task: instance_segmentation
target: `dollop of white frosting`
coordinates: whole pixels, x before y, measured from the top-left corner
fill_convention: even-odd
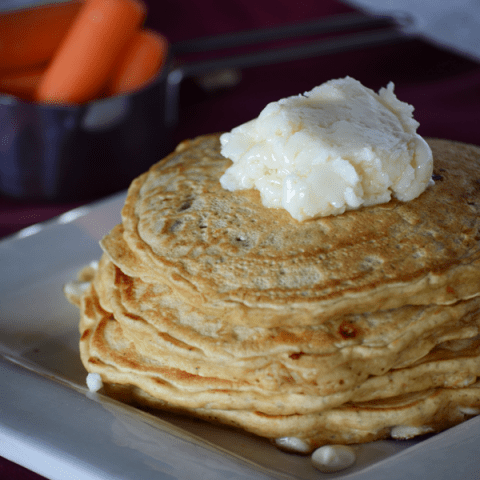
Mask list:
[[[354,448],[344,445],[326,445],[319,448],[313,452],[311,459],[314,467],[325,473],[336,472],[347,468],[353,465],[356,460],[356,454]]]
[[[413,107],[401,101],[395,96],[393,82],[376,93],[350,77],[327,82],[302,95],[293,96],[268,104],[257,118],[237,127],[221,136],[222,154],[234,162],[220,179],[222,187],[230,191],[255,188],[260,191],[263,204],[267,207],[285,209],[298,221],[316,217],[341,214],[347,210],[388,202],[392,195],[402,201],[408,201],[417,197],[428,187],[433,169],[433,159],[430,147],[416,132],[419,125],[413,117]]]
[[[88,387],[90,392],[96,392],[100,390],[103,386],[103,382],[101,377],[100,374],[96,373],[88,373],[86,380],[87,386]]]
[[[433,431],[432,427],[424,426],[411,426],[400,425],[392,427],[390,434],[392,438],[397,439],[410,439],[420,435],[422,435]]]
[[[275,439],[275,444],[283,450],[299,453],[309,453],[310,447],[306,442],[296,437],[281,437]]]
[[[87,290],[90,284],[90,282],[85,282],[73,281],[65,284],[64,289],[64,291],[65,295],[70,296],[81,297],[83,293]]]

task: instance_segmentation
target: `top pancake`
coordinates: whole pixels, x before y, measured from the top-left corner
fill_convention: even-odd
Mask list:
[[[175,151],[132,182],[122,214],[124,249],[117,243],[109,250],[107,239],[103,246],[110,258],[124,271],[135,270],[140,278],[168,283],[189,302],[201,302],[220,308],[230,308],[236,304],[276,313],[267,315],[272,324],[288,322],[293,314],[304,311],[317,322],[335,314],[362,313],[400,307],[404,305],[448,304],[480,294],[480,250],[478,241],[480,222],[480,148],[443,140],[428,140],[434,155],[434,183],[417,199],[404,203],[396,200],[330,217],[298,222],[282,209],[267,209],[262,204],[256,190],[230,192],[221,187],[219,179],[231,162],[220,154],[219,135],[210,135],[181,143]]]

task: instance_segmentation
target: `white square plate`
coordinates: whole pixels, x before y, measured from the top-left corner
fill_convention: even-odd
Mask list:
[[[309,457],[281,453],[266,440],[193,419],[161,413],[152,415],[122,404],[102,395],[89,392],[85,384],[86,373],[79,359],[78,346],[78,311],[63,298],[62,284],[74,278],[81,267],[100,256],[101,252],[98,242],[120,219],[120,211],[126,196],[122,193],[93,204],[76,209],[48,222],[30,227],[0,242],[0,455],[52,479],[178,479],[305,479],[338,478],[351,480],[398,479],[480,479],[480,416],[445,432],[419,441],[383,441],[357,446],[357,463],[348,469],[334,474],[323,474],[312,467]]]

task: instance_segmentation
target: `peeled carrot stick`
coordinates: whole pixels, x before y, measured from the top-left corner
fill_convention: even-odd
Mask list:
[[[95,98],[106,84],[116,60],[145,18],[147,8],[138,0],[87,0],[54,57],[39,86],[36,95],[36,100],[49,103],[76,104],[85,102]]]
[[[111,95],[131,92],[140,89],[153,79],[160,70],[165,62],[168,49],[168,43],[166,39],[158,33],[148,29],[142,29],[135,34],[125,49],[118,63],[115,67],[107,88],[107,93]]]
[[[6,73],[0,76],[0,93],[4,93],[17,96],[20,98],[27,100],[33,100],[35,93],[46,67],[33,67],[35,68],[18,71],[14,73]]]
[[[49,61],[60,44],[84,2],[77,0],[29,8],[0,14],[0,72],[15,69],[29,68]]]

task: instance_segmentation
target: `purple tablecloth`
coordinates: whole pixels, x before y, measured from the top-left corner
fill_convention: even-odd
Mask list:
[[[308,90],[327,80],[348,75],[360,80],[363,84],[375,90],[393,80],[398,98],[415,106],[415,117],[420,123],[419,133],[423,135],[479,144],[480,106],[480,65],[476,63],[419,40],[412,40],[393,45],[374,47],[360,51],[350,51],[308,60],[294,61],[287,64],[252,68],[242,72],[242,81],[234,88],[208,93],[200,88],[194,81],[186,81],[181,90],[180,123],[174,134],[175,142],[201,134],[227,130],[256,116],[267,102]],[[151,0],[147,25],[163,33],[172,42],[204,36],[278,25],[351,12],[350,8],[334,0],[293,2],[289,0],[224,1],[212,0],[165,0],[158,2]],[[0,237],[4,237],[32,224],[51,218],[79,205],[80,203],[25,202],[0,196]],[[41,477],[4,459],[0,459],[0,478],[33,479]]]

